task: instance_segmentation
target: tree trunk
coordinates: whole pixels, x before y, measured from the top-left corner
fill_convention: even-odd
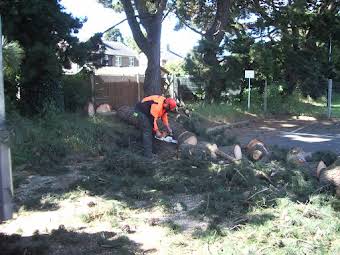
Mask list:
[[[147,57],[148,63],[145,74],[144,87],[144,93],[146,96],[154,94],[160,94],[161,92],[160,56],[160,43],[163,13],[166,7],[167,0],[159,0],[157,7],[157,11],[152,13],[148,11],[147,1],[120,0],[123,5],[124,10],[127,16],[128,22],[132,32],[134,40],[135,40],[138,46]],[[146,30],[146,37],[142,32],[141,25]],[[137,19],[135,13],[136,9],[138,13],[138,21]]]
[[[160,49],[161,27],[161,22],[157,22],[156,18],[153,23],[149,32],[148,33],[148,40],[150,43],[151,47],[146,53],[147,58],[148,62],[147,68],[145,73],[144,88],[144,92],[145,96],[154,95],[156,94],[159,95],[161,94],[161,82],[160,59]]]

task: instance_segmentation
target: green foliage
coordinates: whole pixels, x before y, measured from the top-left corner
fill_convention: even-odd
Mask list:
[[[72,76],[70,75],[63,75],[63,88],[65,104],[65,110],[73,112],[81,110],[84,110],[84,108],[89,101],[91,97],[91,86],[89,74],[82,72]]]
[[[186,75],[187,73],[184,68],[184,62],[181,60],[178,60],[174,61],[170,61],[166,63],[164,67],[172,74],[178,75],[179,76]]]
[[[127,37],[126,40],[126,45],[135,51],[139,53],[141,53],[142,52],[140,48],[138,46],[136,42],[133,38],[134,37]]]
[[[122,34],[118,28],[113,28],[111,29],[105,33],[104,34],[104,39],[108,41],[117,41],[123,43],[124,43],[124,39]]]
[[[226,90],[226,79],[227,77],[225,68],[219,64],[216,58],[216,54],[221,51],[215,43],[205,40],[200,40],[199,45],[194,48],[191,54],[189,54],[185,60],[184,70],[188,72],[192,77],[193,81],[199,84],[203,84],[202,88],[204,89],[206,95],[205,99],[210,101],[219,100],[222,92]]]
[[[39,113],[46,102],[54,102],[57,107],[63,109],[63,104],[61,80],[63,66],[68,67],[71,60],[82,65],[90,58],[94,56],[93,52],[99,49],[98,43],[98,36],[94,36],[88,42],[82,43],[72,34],[76,34],[82,26],[84,20],[77,19],[66,13],[61,5],[59,0],[47,1],[39,0],[11,1],[7,0],[0,3],[0,9],[3,19],[3,31],[5,36],[11,41],[17,41],[23,49],[25,53],[21,67],[21,79],[15,82],[20,85],[21,98],[19,102],[21,110],[26,113]]]
[[[3,44],[3,69],[5,93],[7,97],[6,104],[14,104],[18,90],[18,82],[20,79],[20,67],[22,63],[24,56],[24,51],[17,41],[8,42],[5,37]]]
[[[318,162],[322,160],[326,165],[327,166],[328,166],[334,163],[338,157],[338,156],[335,152],[331,151],[317,151],[312,154],[312,161]]]
[[[301,1],[275,2],[265,0],[258,2],[235,2],[230,11],[230,17],[225,34],[224,41],[210,48],[204,41],[200,41],[200,46],[196,48],[186,61],[186,68],[196,81],[205,81],[204,89],[208,100],[223,98],[226,88],[236,88],[241,87],[242,92],[247,85],[243,78],[245,69],[254,69],[256,74],[252,87],[258,87],[262,93],[264,80],[270,83],[277,82],[282,83],[283,94],[292,95],[297,89],[304,97],[309,96],[315,99],[324,95],[326,80],[330,77],[336,78],[335,66],[339,67],[338,49],[340,18],[338,10],[338,5],[332,2],[321,2],[313,1],[309,3]],[[178,1],[178,15],[192,26],[197,27],[208,33],[209,19],[214,16],[217,1],[206,2]],[[333,50],[331,62],[328,55],[330,39],[332,40]],[[241,19],[248,20],[245,25],[239,23]],[[219,61],[211,62],[213,54]],[[181,22],[180,27],[185,23]]]
[[[18,75],[20,70],[20,66],[22,62],[24,55],[24,51],[17,41],[8,42],[5,37],[3,44],[3,62],[4,74],[5,80],[14,81]]]

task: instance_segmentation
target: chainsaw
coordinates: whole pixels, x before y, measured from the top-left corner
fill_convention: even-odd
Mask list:
[[[155,138],[161,141],[163,141],[169,143],[177,144],[178,142],[177,140],[172,137],[174,136],[169,135],[165,135],[167,136],[159,137],[155,136]]]

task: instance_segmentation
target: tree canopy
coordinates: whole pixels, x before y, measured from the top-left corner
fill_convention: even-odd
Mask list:
[[[186,66],[188,70],[196,79],[205,81],[207,94],[214,98],[227,89],[242,84],[244,69],[251,68],[256,70],[257,84],[260,85],[262,80],[276,81],[282,84],[284,93],[289,94],[297,89],[306,95],[317,97],[323,94],[327,78],[335,75],[335,67],[339,65],[339,58],[333,57],[333,61],[329,61],[329,41],[333,41],[333,55],[337,54],[339,47],[339,34],[340,28],[339,1],[322,1],[312,0],[308,1],[294,0],[282,1],[260,0],[236,1],[231,3],[228,21],[224,27],[223,40],[219,41],[214,46],[206,40],[206,35],[209,30],[209,24],[213,24],[210,20],[217,11],[217,1],[184,1],[179,10],[180,26],[186,25],[201,33],[203,39],[188,58]],[[209,64],[206,57],[210,55],[213,47],[215,47],[214,53],[220,63]],[[220,82],[216,82],[216,73],[220,75]],[[192,7],[188,9],[188,2]]]
[[[21,96],[20,105],[23,110],[30,113],[39,112],[46,103],[54,102],[61,107],[63,101],[62,96],[62,84],[60,83],[63,66],[68,66],[71,60],[77,63],[84,64],[89,58],[94,57],[92,52],[99,49],[100,35],[96,35],[87,42],[79,43],[78,38],[74,36],[79,30],[85,20],[78,19],[65,12],[59,0],[43,1],[45,0],[19,0],[15,1],[7,0],[0,1],[0,12],[3,17],[3,32],[9,41],[17,41],[21,46],[25,53],[20,69],[21,69],[20,90]]]

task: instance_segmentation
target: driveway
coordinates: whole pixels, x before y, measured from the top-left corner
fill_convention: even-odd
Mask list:
[[[247,127],[242,128],[235,130],[235,134],[242,145],[247,144],[251,139],[256,138],[261,140],[269,145],[276,145],[287,148],[295,147],[299,147],[308,152],[313,152],[321,150],[331,150],[340,155],[340,120],[333,120],[319,121],[312,119],[287,119],[283,120],[271,119],[266,119],[268,120],[259,121],[252,123]]]

